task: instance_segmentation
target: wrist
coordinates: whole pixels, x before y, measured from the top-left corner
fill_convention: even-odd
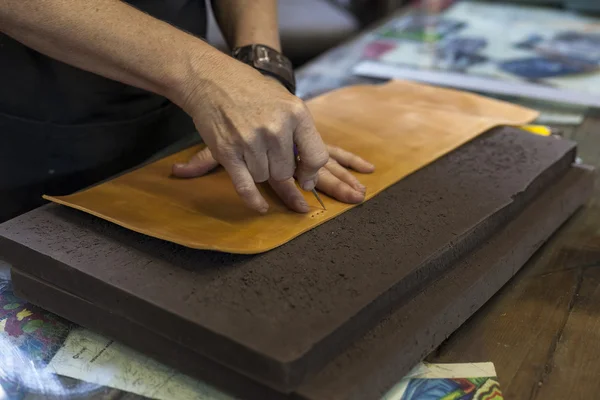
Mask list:
[[[177,61],[172,63],[173,67],[169,78],[165,83],[165,96],[184,110],[189,113],[191,107],[196,100],[191,98],[205,86],[212,82],[219,80],[218,76],[221,74],[226,62],[229,57],[213,47],[198,39],[198,43],[194,43],[181,52],[181,57]]]

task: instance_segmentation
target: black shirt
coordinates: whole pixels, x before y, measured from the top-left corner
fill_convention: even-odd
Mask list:
[[[50,58],[0,33],[0,221],[39,204],[41,194],[66,194],[133,166],[174,141],[193,132],[194,128],[190,118],[165,98],[76,68]],[[204,0],[130,0],[130,4],[189,33],[203,37],[206,30],[206,6]]]

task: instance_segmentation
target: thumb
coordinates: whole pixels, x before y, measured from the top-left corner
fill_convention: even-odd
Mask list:
[[[295,142],[299,155],[299,162],[297,163],[296,176],[299,183],[304,190],[311,190],[317,185],[318,174],[319,170],[326,164],[329,159],[329,155],[325,145],[313,122],[312,118],[308,113],[300,122],[296,128],[294,135]]]
[[[204,175],[218,166],[219,164],[214,158],[208,147],[196,153],[186,164],[174,164],[172,170],[173,176],[180,178],[192,178]]]

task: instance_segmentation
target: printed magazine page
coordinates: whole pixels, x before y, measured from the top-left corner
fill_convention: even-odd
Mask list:
[[[362,60],[352,69],[354,74],[363,76],[406,79],[476,91],[518,96],[590,106],[600,106],[600,20],[550,8],[462,1],[437,14],[421,8],[391,21],[375,32],[373,39],[365,49]]]

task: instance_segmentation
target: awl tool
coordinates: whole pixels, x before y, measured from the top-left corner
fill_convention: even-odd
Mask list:
[[[326,208],[317,191],[316,192],[316,188],[313,188],[312,191],[313,194],[324,210],[326,210]],[[294,143],[294,154],[296,162],[297,163],[301,162],[300,161],[300,157],[296,146]]]

